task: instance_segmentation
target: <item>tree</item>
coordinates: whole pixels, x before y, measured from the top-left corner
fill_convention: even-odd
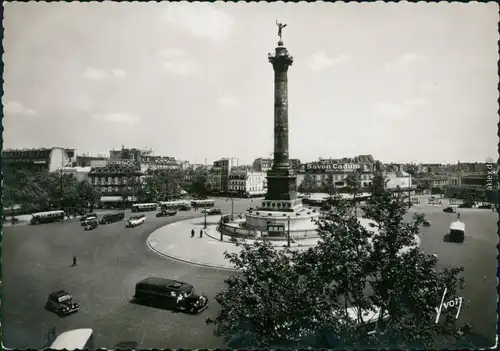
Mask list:
[[[209,182],[208,175],[208,173],[204,172],[200,172],[196,174],[195,174],[192,181],[191,190],[192,193],[201,198],[205,197],[207,196],[209,192],[207,186]]]
[[[298,188],[299,192],[302,192],[307,194],[317,192],[318,189],[317,184],[313,177],[310,173],[306,173],[302,182],[299,186]]]
[[[92,212],[96,203],[98,203],[101,197],[101,194],[99,190],[91,185],[89,182],[81,180],[77,185],[77,189],[79,201],[80,206],[85,208],[90,205],[89,211]]]
[[[346,185],[346,189],[348,193],[352,195],[352,209],[354,209],[354,214],[357,215],[356,200],[357,195],[360,193],[361,189],[361,173],[360,169],[355,169],[353,172],[349,173],[345,180]]]
[[[415,238],[424,219],[423,215],[416,215],[409,221],[404,220],[407,208],[399,194],[394,194],[386,188],[384,176],[379,171],[372,181],[372,197],[367,204],[366,216],[375,221],[372,227],[364,227],[352,213],[350,202],[334,196],[336,211],[330,212],[327,217],[318,221],[318,233],[321,239],[316,246],[304,251],[291,251],[286,248],[277,248],[266,242],[239,243],[242,252],[225,255],[242,272],[232,275],[226,282],[228,286],[215,297],[221,308],[219,316],[206,322],[216,326],[215,333],[224,336],[226,340],[245,339],[246,343],[229,347],[280,347],[348,348],[432,348],[440,335],[454,335],[461,326],[457,325],[453,315],[456,311],[443,311],[440,322],[435,324],[436,313],[444,288],[453,297],[463,286],[463,278],[459,277],[462,268],[437,270],[437,258],[420,251],[418,247],[413,247]],[[373,309],[373,305],[379,307],[381,316],[388,314],[388,319],[376,321],[376,333],[369,335],[362,329],[362,311]],[[350,311],[356,314],[350,319]]]

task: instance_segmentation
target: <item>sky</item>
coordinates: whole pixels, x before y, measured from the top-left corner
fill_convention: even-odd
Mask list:
[[[240,164],[248,164],[258,157],[270,157],[273,151],[274,97],[274,74],[267,55],[278,45],[276,19],[288,25],[283,30],[283,42],[294,59],[288,73],[290,157],[309,162],[320,158],[337,158],[369,154],[384,162],[483,162],[489,157],[497,159],[498,87],[498,5],[494,3],[248,3],[140,3],[136,2],[72,3],[19,2],[5,4],[4,17],[4,148],[30,148],[60,146],[95,155],[123,147],[152,148],[156,154],[199,163],[225,157],[236,157]]]

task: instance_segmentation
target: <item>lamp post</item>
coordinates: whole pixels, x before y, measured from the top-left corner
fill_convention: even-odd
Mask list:
[[[287,219],[288,224],[287,231],[287,247],[290,247],[291,244],[290,240],[291,242],[290,233],[290,225],[291,219],[289,215]]]
[[[234,220],[234,198],[232,193],[231,196],[231,220]]]
[[[411,174],[408,173],[409,177],[408,180],[409,178],[408,189],[408,193],[409,201],[408,199],[409,203],[408,206],[410,209],[412,205],[411,198]]]
[[[208,228],[207,227],[207,206],[204,206],[204,229]]]

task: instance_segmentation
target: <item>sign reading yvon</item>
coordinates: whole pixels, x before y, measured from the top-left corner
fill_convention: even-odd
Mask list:
[[[360,170],[366,172],[372,171],[369,169],[369,165],[363,164],[364,165],[353,163],[308,163],[300,165],[300,171],[304,172],[309,171],[338,171],[347,172],[356,170]]]

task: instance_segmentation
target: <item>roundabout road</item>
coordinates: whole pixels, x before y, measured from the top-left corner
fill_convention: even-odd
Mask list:
[[[89,327],[94,329],[95,346],[101,348],[111,348],[120,342],[135,341],[140,349],[159,348],[216,348],[225,346],[223,340],[213,336],[213,327],[205,325],[205,318],[217,316],[218,306],[214,299],[215,294],[221,290],[230,272],[189,265],[160,256],[147,247],[146,241],[151,232],[166,224],[183,219],[201,216],[200,211],[180,212],[174,217],[155,218],[155,212],[147,213],[146,223],[136,228],[125,228],[125,221],[99,227],[95,230],[85,232],[78,221],[72,221],[34,226],[16,226],[3,228],[3,316],[2,320],[4,345],[9,348],[29,348],[38,349],[44,346],[49,329],[55,325],[58,334],[69,329]],[[195,316],[131,304],[135,283],[148,276],[170,277],[193,284],[196,291],[205,293],[209,299],[209,308],[199,315]],[[69,291],[80,304],[80,311],[62,319],[44,309],[48,293],[60,289]],[[250,200],[234,200],[234,212],[240,212],[253,204]],[[225,212],[231,211],[231,202],[221,198],[216,205]],[[78,258],[77,267],[70,267],[73,255]]]
[[[184,348],[188,349],[225,347],[224,341],[213,336],[213,327],[205,324],[206,317],[216,317],[219,308],[213,297],[223,288],[223,282],[232,272],[186,264],[163,257],[148,248],[146,241],[151,233],[162,226],[179,220],[201,216],[200,212],[181,212],[174,217],[154,218],[155,212],[149,213],[145,224],[135,228],[125,228],[125,222],[99,226],[96,230],[85,232],[78,221],[32,226],[5,227],[3,231],[3,324],[4,346],[11,348],[40,348],[44,346],[49,329],[55,325],[57,333],[76,328],[89,327],[95,329],[95,347],[111,348],[119,342],[132,341],[138,343],[138,348]],[[473,324],[474,329],[486,337],[494,337],[496,324],[496,246],[498,239],[495,213],[479,210],[460,210],[467,229],[465,244],[443,243],[443,237],[456,215],[442,213],[440,208],[414,208],[410,211],[424,212],[433,226],[421,230],[422,250],[428,253],[438,253],[440,267],[464,265],[467,288],[461,294],[469,308],[462,311],[459,320]],[[148,276],[170,277],[193,284],[197,291],[205,293],[209,299],[209,308],[199,315],[195,316],[131,304],[135,283]],[[60,289],[68,290],[81,305],[81,311],[62,319],[43,309],[49,292]],[[234,206],[235,214],[255,204],[257,200],[235,200]],[[226,213],[231,212],[231,201],[217,200],[217,207]],[[73,255],[78,257],[78,266],[70,267]]]

